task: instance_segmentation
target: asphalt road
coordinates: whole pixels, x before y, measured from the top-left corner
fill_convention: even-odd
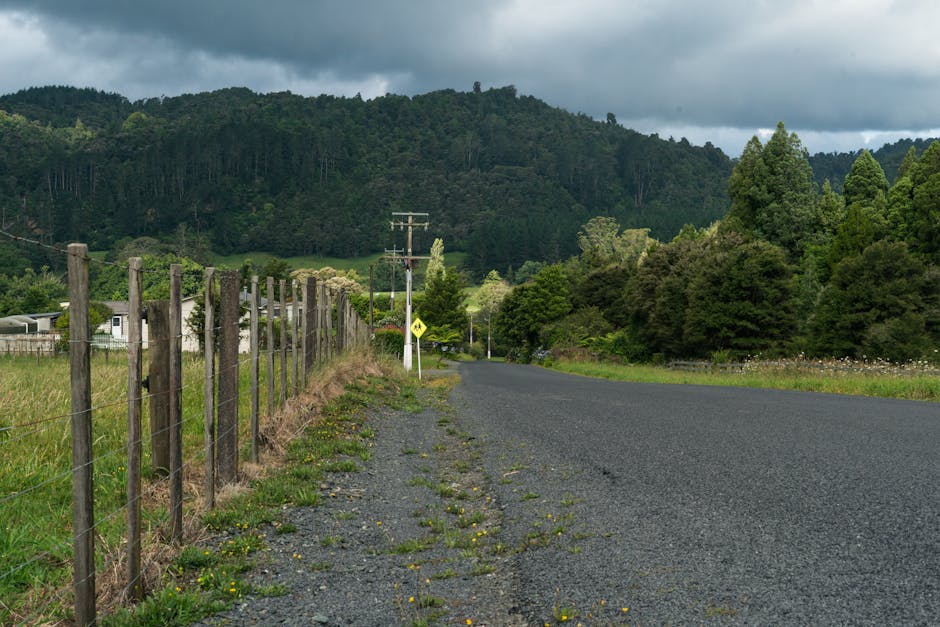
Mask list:
[[[513,611],[535,623],[575,616],[585,622],[674,623],[729,622],[755,624],[940,624],[940,408],[937,404],[766,390],[620,383],[576,377],[536,368],[480,362],[460,365],[462,381],[450,397],[462,428],[482,443],[482,462],[502,512],[503,541],[515,548],[505,565],[512,571]]]

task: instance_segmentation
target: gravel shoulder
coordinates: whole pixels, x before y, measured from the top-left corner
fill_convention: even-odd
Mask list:
[[[480,443],[473,436],[461,431],[455,416],[445,403],[447,385],[418,390],[421,411],[372,407],[363,426],[374,431],[369,461],[359,463],[360,471],[332,473],[320,484],[321,504],[314,507],[289,507],[283,513],[283,525],[295,529],[290,533],[277,534],[267,527],[267,549],[255,556],[255,568],[246,576],[255,590],[280,588],[286,592],[280,596],[249,595],[237,601],[232,609],[204,620],[203,625],[421,625],[426,624],[523,625],[528,623],[513,611],[513,582],[499,538],[502,517],[482,470]]]

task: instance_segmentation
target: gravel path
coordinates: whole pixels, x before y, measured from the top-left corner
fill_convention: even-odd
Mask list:
[[[324,500],[318,507],[296,507],[285,510],[283,522],[297,528],[289,534],[268,533],[268,549],[254,561],[259,564],[248,577],[254,587],[286,586],[286,595],[266,597],[251,595],[237,602],[234,608],[200,623],[206,625],[419,625],[424,624],[523,625],[527,622],[514,613],[510,591],[513,587],[511,572],[502,566],[506,559],[497,541],[501,516],[498,505],[492,501],[482,472],[480,447],[473,437],[458,430],[455,415],[431,392],[419,390],[430,407],[419,413],[381,408],[373,411],[364,425],[376,431],[371,458],[358,473],[331,473],[329,482],[320,485]]]

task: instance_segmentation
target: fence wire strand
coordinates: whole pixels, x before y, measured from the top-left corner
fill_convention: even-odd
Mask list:
[[[69,419],[87,412],[99,412],[132,402],[162,400],[174,390],[165,389],[159,391],[142,393],[138,398],[130,398],[130,391],[116,399],[100,401],[88,410],[75,411],[12,425],[0,426],[0,444],[9,445],[54,428]],[[137,495],[118,506],[98,513],[92,528],[87,531],[103,539],[104,530],[143,501],[152,502],[167,486],[170,475],[147,480]],[[94,451],[90,460],[57,473],[43,481],[22,490],[0,497],[1,507],[50,485],[64,480],[78,470],[91,468],[93,473],[96,465],[127,453],[127,445],[122,443],[121,447]],[[41,617],[54,606],[65,606],[73,594],[71,586],[61,586],[46,596],[44,604],[28,609],[33,620]],[[206,452],[201,443],[193,443],[185,447],[179,472],[185,474],[198,470],[199,465],[205,463]],[[116,545],[112,543],[97,543],[96,552],[103,547],[106,553],[104,566],[99,566],[89,578],[116,565],[126,558],[126,551],[113,549]],[[255,356],[244,354],[228,367],[214,367],[213,378],[217,380],[251,366]],[[0,573],[1,582],[40,562],[52,554],[47,550]],[[47,249],[63,255],[74,255],[62,247],[19,236],[0,230],[0,235],[15,241]],[[259,338],[267,338],[267,352],[290,354],[294,360],[307,358],[298,354],[300,346],[287,346],[275,347],[264,327],[258,329]],[[249,400],[247,390],[236,382],[236,395],[214,402],[214,411]],[[179,428],[192,433],[205,419],[201,412],[190,411],[180,416]],[[156,437],[165,437],[166,432],[178,426],[171,424],[148,433],[142,429],[140,437],[129,445],[140,448],[142,453],[148,441]],[[199,376],[185,381],[175,390],[182,401],[183,395],[202,392],[204,381]],[[181,332],[172,336],[150,337],[142,346],[152,346],[160,343],[172,345],[184,340],[185,334]],[[246,420],[238,420],[232,426],[214,435],[217,440],[236,432],[246,431],[251,427]],[[97,259],[84,254],[81,258],[88,262],[128,270],[127,264]],[[276,402],[275,406],[282,406],[287,398],[295,396],[299,387],[294,380],[280,393],[284,398]],[[330,331],[328,326],[307,331],[317,347]],[[71,346],[79,342],[96,347],[95,338],[70,341]],[[275,378],[279,366],[283,370],[286,366],[282,363],[263,376]],[[335,352],[331,349],[318,357],[318,361],[327,360]],[[142,268],[139,272],[166,275],[164,270],[150,270]],[[217,335],[223,330],[223,324],[212,325],[212,329]],[[323,320],[324,308],[317,305],[318,319]],[[294,435],[299,435],[310,423],[306,420]],[[202,275],[202,270],[185,272],[184,275]],[[201,342],[204,330],[200,330],[196,335]],[[264,353],[264,349],[259,346],[259,359]],[[258,377],[262,379],[263,369],[259,368]],[[350,341],[349,346],[356,345],[357,341]],[[238,325],[238,337],[243,332]],[[142,568],[138,577],[144,577]],[[304,332],[298,327],[297,333]]]

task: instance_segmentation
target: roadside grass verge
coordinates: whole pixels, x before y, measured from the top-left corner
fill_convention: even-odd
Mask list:
[[[362,353],[345,356],[312,373],[306,390],[277,409],[275,416],[262,416],[263,457],[260,464],[248,464],[248,367],[242,368],[239,401],[240,482],[218,489],[218,508],[206,514],[203,500],[203,360],[187,353],[183,358],[184,535],[185,545],[203,543],[212,531],[223,529],[241,534],[264,527],[276,534],[280,505],[315,505],[320,497],[315,480],[325,472],[353,471],[357,461],[369,458],[369,432],[360,437],[361,419],[349,417],[387,394],[403,405],[411,400],[397,395],[400,376],[391,362],[377,362]],[[0,624],[61,622],[69,620],[72,611],[71,572],[71,493],[68,359],[3,358],[0,364],[0,458],[8,470],[0,474],[0,563]],[[108,357],[98,354],[92,358],[93,437],[95,441],[96,569],[99,614],[104,624],[188,624],[235,593],[208,596],[200,585],[180,585],[180,573],[170,566],[180,549],[167,542],[167,481],[150,473],[148,401],[144,401],[143,579],[150,598],[136,610],[145,613],[167,608],[154,622],[117,612],[113,621],[107,615],[124,603],[126,467],[127,356],[112,352]],[[263,368],[260,405],[266,406]]]
[[[898,366],[877,362],[851,362],[844,360],[833,362],[802,360],[786,360],[771,362],[748,362],[743,372],[691,372],[646,365],[624,365],[594,362],[559,360],[552,365],[552,369],[568,373],[620,381],[673,384],[686,384],[780,389],[940,402],[940,371],[919,363],[903,366]]]
[[[285,586],[253,587],[243,576],[253,565],[252,555],[266,547],[268,534],[290,533],[295,530],[281,519],[284,506],[317,506],[320,502],[320,482],[328,472],[351,471],[358,468],[353,459],[365,461],[370,458],[374,432],[363,426],[368,406],[398,398],[400,376],[389,363],[381,364],[361,355],[339,360],[332,373],[319,379],[333,392],[320,390],[324,402],[316,403],[318,386],[314,384],[300,398],[300,407],[286,406],[280,414],[279,426],[268,430],[270,447],[259,468],[253,468],[253,477],[229,493],[214,510],[201,514],[203,528],[222,540],[187,546],[165,572],[160,592],[155,595],[163,601],[158,605],[144,603],[133,609],[123,609],[101,621],[105,625],[183,625],[230,607],[233,601],[246,595],[277,596],[289,593]],[[341,536],[321,538],[323,547],[343,543]],[[316,568],[329,568],[325,563]]]

